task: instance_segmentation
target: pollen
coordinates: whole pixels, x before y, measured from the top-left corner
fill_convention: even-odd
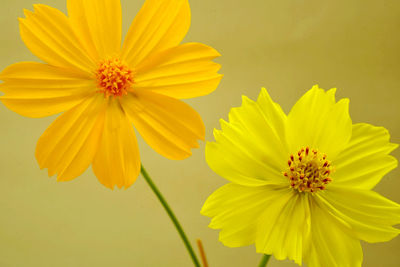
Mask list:
[[[99,88],[98,92],[103,93],[106,98],[110,96],[117,97],[121,97],[127,95],[128,91],[132,86],[134,82],[133,77],[133,71],[125,64],[118,59],[109,59],[101,62],[98,69],[96,70],[97,86]]]
[[[307,192],[314,193],[326,189],[327,184],[329,184],[332,180],[330,177],[334,170],[330,163],[327,159],[326,155],[314,149],[311,149],[308,147],[302,148],[295,154],[290,155],[288,162],[287,161],[288,166],[287,170],[282,174],[289,179],[290,187],[301,192]]]

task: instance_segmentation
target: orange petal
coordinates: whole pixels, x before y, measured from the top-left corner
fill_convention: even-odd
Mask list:
[[[133,67],[137,66],[141,62],[149,55],[178,45],[182,41],[190,26],[190,9],[188,0],[146,0],[146,1],[134,20],[125,39],[122,50],[122,58]]]
[[[72,30],[67,17],[60,11],[54,8],[44,5],[38,4],[34,6],[35,12],[25,10],[25,19],[20,18],[20,30],[21,38],[32,53],[50,65],[75,69],[78,69],[90,75],[91,71],[95,66],[93,62],[80,44]]]
[[[59,181],[64,181],[71,180],[82,174],[88,167],[91,164],[99,144],[104,117],[104,99],[102,95],[97,95],[96,97],[87,98],[79,105],[57,118],[39,139],[36,149],[36,158],[41,168],[48,168],[49,176],[57,175]]]
[[[163,51],[155,54],[147,59],[141,64],[137,66],[135,78],[135,88],[143,88],[158,93],[176,98],[190,98],[209,94],[216,89],[223,75],[217,73],[221,66],[211,60],[221,55],[217,51],[210,47],[199,43],[187,43]]]
[[[74,72],[61,68],[39,63],[29,62],[22,62],[10,66],[3,71],[0,75],[0,79],[4,81],[0,86],[0,91],[6,93],[0,99],[8,108],[24,116],[31,117],[40,117],[49,116],[70,109],[82,101],[87,96],[95,92],[95,84],[93,80]]]
[[[95,59],[103,58],[108,56],[112,56],[120,51],[121,39],[122,20],[120,0],[109,0],[105,1],[93,0],[68,0],[67,3],[68,13],[70,17],[71,24],[76,34],[82,42],[87,52]]]
[[[133,127],[124,113],[117,99],[109,98],[105,119],[104,127],[102,131],[101,144],[93,162],[93,171],[101,183],[107,187],[113,189],[116,184],[120,189],[124,186],[127,188],[134,183],[138,176],[140,171],[140,159],[138,147]]]
[[[204,140],[205,130],[202,120],[198,113],[188,105],[176,99],[144,90],[138,90],[133,93],[128,94],[121,101],[122,106],[136,128],[148,144],[155,150],[162,155],[170,159],[183,159],[191,156],[191,148],[198,147],[197,139]]]

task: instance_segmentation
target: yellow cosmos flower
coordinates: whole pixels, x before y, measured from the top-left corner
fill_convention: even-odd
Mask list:
[[[216,88],[221,78],[219,65],[210,60],[221,55],[211,47],[198,43],[180,44],[190,26],[190,8],[187,0],[147,0],[134,20],[121,47],[121,0],[67,0],[68,17],[58,10],[44,5],[34,5],[34,12],[25,10],[25,18],[20,20],[20,34],[26,45],[32,53],[48,64],[25,62],[11,65],[0,74],[1,83],[0,90],[5,93],[0,99],[8,108],[24,116],[33,117],[43,117],[63,112],[39,139],[35,155],[41,168],[48,168],[49,175],[57,175],[59,181],[71,180],[80,175],[92,164],[93,170],[101,183],[108,187],[129,187],[136,179],[140,170],[140,158],[133,125],[151,147],[162,155],[170,159],[183,159],[191,155],[191,148],[198,147],[197,140],[204,139],[204,126],[200,117],[191,107],[179,100],[208,94]]]
[[[214,192],[207,200],[201,213],[212,218],[210,228],[221,229],[220,239],[226,246],[235,247],[255,244],[257,252],[274,255],[279,261],[288,258],[301,265],[303,261],[309,266],[340,267],[361,266],[363,255],[359,240],[370,242],[380,242],[387,241],[398,235],[399,231],[391,226],[400,223],[400,205],[385,198],[372,190],[385,174],[397,166],[397,160],[388,154],[398,146],[389,142],[389,132],[384,128],[362,123],[352,124],[348,111],[349,99],[335,100],[335,88],[326,92],[315,86],[296,103],[288,115],[284,113],[278,104],[273,102],[264,88],[255,102],[243,96],[243,105],[230,111],[229,122],[221,121],[222,130],[215,130],[214,134],[216,141],[206,145],[206,158],[209,165],[215,172],[231,182]]]

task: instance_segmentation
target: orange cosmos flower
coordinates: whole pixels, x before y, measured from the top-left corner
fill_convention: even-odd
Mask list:
[[[211,47],[198,43],[180,44],[190,26],[190,8],[187,0],[147,0],[134,20],[121,48],[121,6],[119,0],[67,0],[69,18],[58,10],[45,5],[34,5],[34,12],[25,11],[26,18],[20,20],[20,34],[27,47],[46,64],[31,62],[22,62],[9,66],[0,75],[0,79],[4,81],[0,88],[4,95],[0,100],[10,109],[24,116],[38,118],[66,112],[57,118],[39,139],[36,150],[36,157],[41,168],[47,168],[50,176],[56,175],[59,181],[71,180],[83,173],[91,164],[95,174],[103,185],[112,188],[116,185],[120,188],[132,185],[140,171],[140,158],[133,125],[151,147],[162,155],[170,159],[184,159],[191,155],[191,148],[198,147],[197,140],[204,139],[205,130],[201,118],[191,107],[179,100],[205,95],[215,90],[222,76],[218,72],[220,65],[210,61],[221,55]]]

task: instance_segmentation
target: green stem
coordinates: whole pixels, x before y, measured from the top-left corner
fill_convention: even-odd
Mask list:
[[[260,267],[264,267],[268,265],[267,264],[270,258],[270,255],[264,254],[258,266]]]
[[[189,241],[180,224],[170,207],[148,174],[143,165],[141,165],[141,173],[144,178],[161,203],[164,208],[172,221],[178,232],[191,257],[193,262],[196,267],[200,267],[200,264]]]

